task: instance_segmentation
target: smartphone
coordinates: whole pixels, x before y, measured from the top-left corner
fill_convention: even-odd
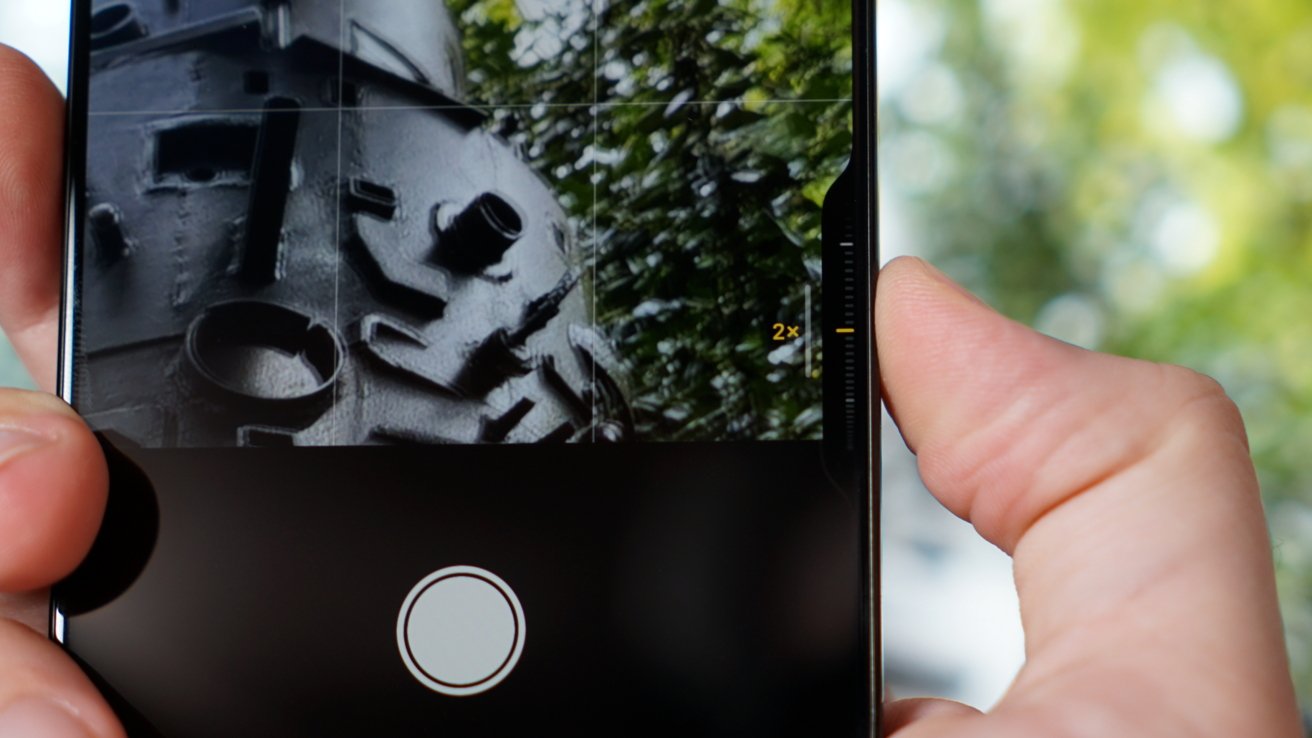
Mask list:
[[[879,702],[875,387],[870,314],[875,260],[873,2],[847,0],[75,0],[69,98],[67,248],[60,391],[97,431],[112,469],[108,513],[89,557],[52,595],[51,632],[109,699],[133,736],[874,736]]]

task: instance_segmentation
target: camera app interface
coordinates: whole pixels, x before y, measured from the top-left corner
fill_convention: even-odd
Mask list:
[[[822,211],[853,150],[851,8],[843,0],[136,0],[96,3],[92,9],[83,247],[79,259],[77,403],[94,427],[147,447],[208,447],[822,439],[825,423],[824,380],[850,324],[822,312]]]

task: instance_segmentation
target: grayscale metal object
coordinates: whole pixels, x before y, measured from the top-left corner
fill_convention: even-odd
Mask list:
[[[616,364],[592,324],[581,256],[549,184],[483,125],[484,113],[465,104],[459,34],[445,6],[433,0],[141,0],[101,2],[93,8],[86,211],[90,241],[81,268],[80,406],[95,429],[114,431],[145,447],[333,445],[626,440],[634,428]]]

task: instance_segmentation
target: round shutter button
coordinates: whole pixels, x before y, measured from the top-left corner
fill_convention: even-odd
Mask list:
[[[467,696],[484,692],[500,683],[515,667],[522,652],[525,636],[525,623],[521,604],[511,588],[495,574],[476,567],[452,566],[432,573],[419,582],[406,598],[397,621],[397,640],[402,659],[413,676],[430,689],[450,696]]]

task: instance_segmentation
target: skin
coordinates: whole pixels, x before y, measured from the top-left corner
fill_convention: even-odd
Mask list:
[[[989,715],[942,700],[901,700],[886,705],[885,730],[899,738],[1073,738],[1087,736],[1302,736],[1278,613],[1269,540],[1241,417],[1217,383],[1186,369],[1092,353],[1049,339],[999,315],[922,261],[899,258],[880,272],[875,316],[884,395],[932,493],[1013,558],[1026,634],[1027,663],[1001,703]],[[0,734],[122,737],[111,712],[76,666],[46,637],[47,586],[72,570],[91,544],[105,504],[105,464],[89,430],[68,406],[47,394],[0,390],[0,593],[0,664]],[[44,75],[19,53],[0,45],[0,324],[46,392],[54,387],[60,285],[62,100]]]

